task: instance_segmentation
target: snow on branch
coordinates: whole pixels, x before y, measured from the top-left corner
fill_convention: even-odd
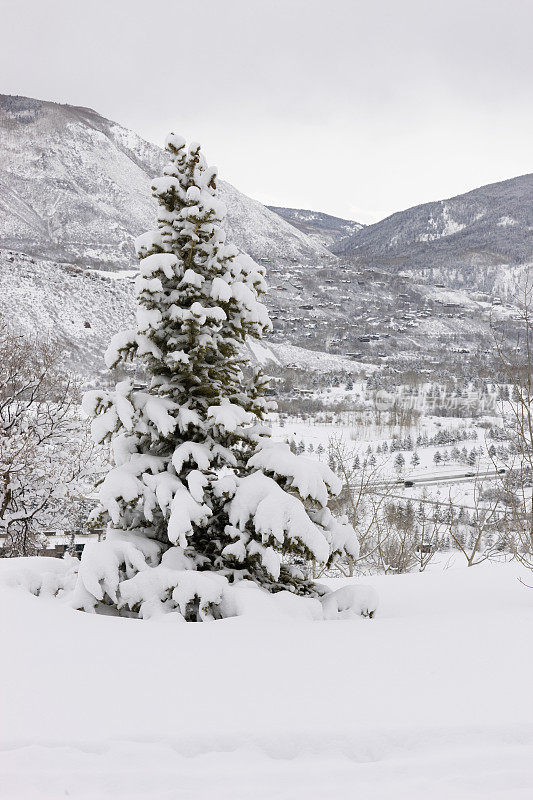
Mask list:
[[[337,495],[341,490],[343,484],[327,465],[319,461],[307,458],[294,454],[286,443],[268,441],[263,443],[257,453],[250,458],[248,466],[253,468],[260,469],[275,476],[287,478],[290,486],[295,488],[303,499],[309,498],[326,507],[330,495]]]

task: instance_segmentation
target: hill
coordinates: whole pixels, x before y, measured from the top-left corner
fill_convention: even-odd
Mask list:
[[[364,227],[361,223],[333,216],[322,212],[300,209],[287,208],[283,207],[268,206],[268,208],[315,241],[329,249],[343,239],[355,233]]]
[[[0,95],[0,247],[21,251],[37,257],[99,268],[130,268],[136,262],[132,244],[133,237],[155,225],[156,208],[150,192],[150,180],[161,172],[167,158],[161,149],[143,140],[134,133],[88,109],[27,98]],[[227,231],[233,242],[256,259],[289,263],[334,259],[324,247],[256,201],[244,195],[228,183],[220,181],[220,194],[228,208]]]
[[[380,222],[365,227],[332,246],[333,251],[354,263],[386,270],[395,273],[401,272],[429,283],[442,282],[453,288],[474,288],[482,291],[506,293],[512,291],[520,277],[533,261],[533,173],[488,185],[449,199],[424,204],[396,213]]]
[[[462,204],[445,201],[394,215],[343,240],[345,251],[338,259],[315,239],[329,229],[332,237],[359,224],[315,212],[278,209],[310,233],[298,229],[285,219],[221,181],[221,194],[228,207],[227,237],[266,265],[270,290],[267,301],[275,329],[268,345],[282,364],[297,361],[288,351],[292,345],[323,355],[301,357],[306,369],[345,369],[347,362],[384,365],[396,370],[409,366],[443,372],[490,375],[493,344],[491,326],[495,320],[510,337],[516,336],[516,308],[503,305],[493,294],[510,295],[526,266],[531,238],[530,175],[470,193]],[[103,349],[113,333],[128,324],[133,314],[133,292],[127,273],[138,265],[133,255],[132,237],[155,224],[156,205],[149,192],[151,177],[161,172],[165,157],[160,149],[91,110],[23,98],[0,97],[0,313],[10,328],[36,333],[47,332],[60,344],[72,365],[89,379],[101,370]],[[479,270],[444,252],[439,266],[421,254],[439,246],[459,248],[477,236]],[[419,255],[413,259],[391,255],[395,250]],[[501,254],[507,246],[507,267],[496,254],[496,243]]]

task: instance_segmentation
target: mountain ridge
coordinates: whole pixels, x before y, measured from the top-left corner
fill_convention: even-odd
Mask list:
[[[34,256],[104,268],[130,268],[135,262],[132,240],[156,223],[156,205],[151,195],[150,180],[161,172],[166,162],[164,151],[89,108],[18,96],[0,95],[0,247],[22,250]],[[220,194],[228,209],[226,230],[236,245],[256,259],[307,262],[335,258],[329,251],[256,201],[244,195],[225,181],[219,180]]]
[[[266,206],[298,229],[329,249],[342,239],[354,233],[365,226],[361,223],[322,212],[313,210],[271,206]]]
[[[529,175],[522,192],[519,179],[508,179],[510,194],[498,202],[492,185],[483,199],[483,188],[472,191],[482,204],[478,210],[468,201],[463,209],[455,203],[443,217],[446,200],[398,213],[379,223],[361,228],[349,238],[354,251],[333,256],[330,251],[274,212],[220,180],[221,195],[229,210],[224,225],[229,239],[266,265],[270,289],[266,301],[275,328],[269,342],[278,347],[295,345],[331,358],[351,359],[355,364],[387,364],[396,371],[410,364],[430,370],[469,369],[467,360],[474,359],[473,371],[489,361],[493,319],[512,337],[517,325],[516,306],[501,303],[511,297],[527,264],[530,207],[522,208],[529,191]],[[132,242],[135,235],[156,225],[156,204],[150,193],[150,177],[161,172],[166,159],[162,150],[90,109],[0,95],[0,231],[0,314],[10,327],[36,336],[41,331],[57,340],[76,371],[92,376],[103,367],[102,353],[111,335],[131,321],[134,309],[133,287],[127,271],[136,266]],[[506,235],[514,261],[505,268],[498,253],[487,255],[488,233],[475,252],[479,270],[444,257],[438,265],[425,258],[419,264],[410,254],[453,240],[470,224],[479,239],[482,220]],[[299,224],[318,228],[333,224],[336,234],[348,221],[318,212],[288,209]]]
[[[519,269],[533,263],[533,172],[524,175],[485,185],[453,197],[422,204],[393,214],[381,221],[365,227],[332,246],[333,252],[353,263],[408,274],[414,277],[434,280],[445,279],[452,287],[463,286],[491,291],[498,282],[497,269]],[[481,276],[473,273],[480,270],[485,273]]]

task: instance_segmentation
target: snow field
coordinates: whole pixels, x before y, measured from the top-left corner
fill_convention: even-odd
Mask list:
[[[480,478],[462,483],[457,481],[457,477],[470,473],[494,472],[494,462],[487,453],[491,440],[486,438],[486,430],[478,425],[481,420],[462,417],[436,417],[423,415],[418,423],[409,428],[376,424],[370,421],[366,423],[348,424],[349,413],[340,413],[336,422],[326,422],[320,418],[303,419],[289,416],[281,427],[277,414],[272,422],[274,439],[298,443],[303,442],[306,447],[306,456],[328,462],[328,445],[332,437],[342,439],[353,456],[358,455],[361,463],[368,457],[367,450],[371,446],[377,465],[366,470],[366,480],[372,472],[372,481],[387,481],[396,482],[416,478],[430,479],[437,476],[450,475],[450,480],[428,485],[418,485],[408,489],[401,484],[390,493],[415,501],[424,498],[445,505],[450,502],[470,508],[479,502],[479,492],[490,485],[499,486],[492,477]],[[477,431],[477,439],[470,439],[453,444],[443,445],[415,446],[418,434],[434,437],[439,431],[463,428]],[[474,468],[465,462],[443,461],[437,466],[434,461],[436,451],[450,453],[455,445],[460,451],[464,446],[469,451],[473,448],[484,450],[484,455],[479,456]],[[394,436],[404,439],[409,434],[413,442],[413,450],[389,451]],[[400,473],[395,467],[396,452],[401,452],[405,460],[405,466]],[[335,386],[328,394],[340,401],[347,393]],[[501,416],[484,418],[494,426],[502,425]],[[416,451],[421,463],[414,468],[411,463],[411,457]],[[386,442],[389,449],[388,453],[376,453],[376,449]],[[362,386],[356,383],[352,394],[363,394]],[[317,450],[320,446],[324,449],[319,457]],[[311,444],[314,452],[308,452]]]
[[[364,578],[381,596],[376,618],[321,622],[292,619],[234,619],[172,627],[161,623],[81,614],[52,599],[36,598],[13,585],[12,571],[45,569],[47,559],[14,559],[0,563],[1,638],[6,656],[0,665],[3,718],[0,769],[2,796],[13,800],[39,798],[195,798],[369,798],[529,798],[533,779],[533,707],[529,687],[533,646],[528,632],[533,621],[533,593],[516,579],[523,574],[513,562],[442,570],[443,562],[424,574]],[[348,582],[334,580],[332,589]]]

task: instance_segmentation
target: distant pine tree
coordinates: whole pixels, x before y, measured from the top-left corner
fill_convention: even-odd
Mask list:
[[[394,460],[394,466],[397,471],[400,472],[404,469],[405,465],[405,459],[402,453],[400,451],[396,456]]]

